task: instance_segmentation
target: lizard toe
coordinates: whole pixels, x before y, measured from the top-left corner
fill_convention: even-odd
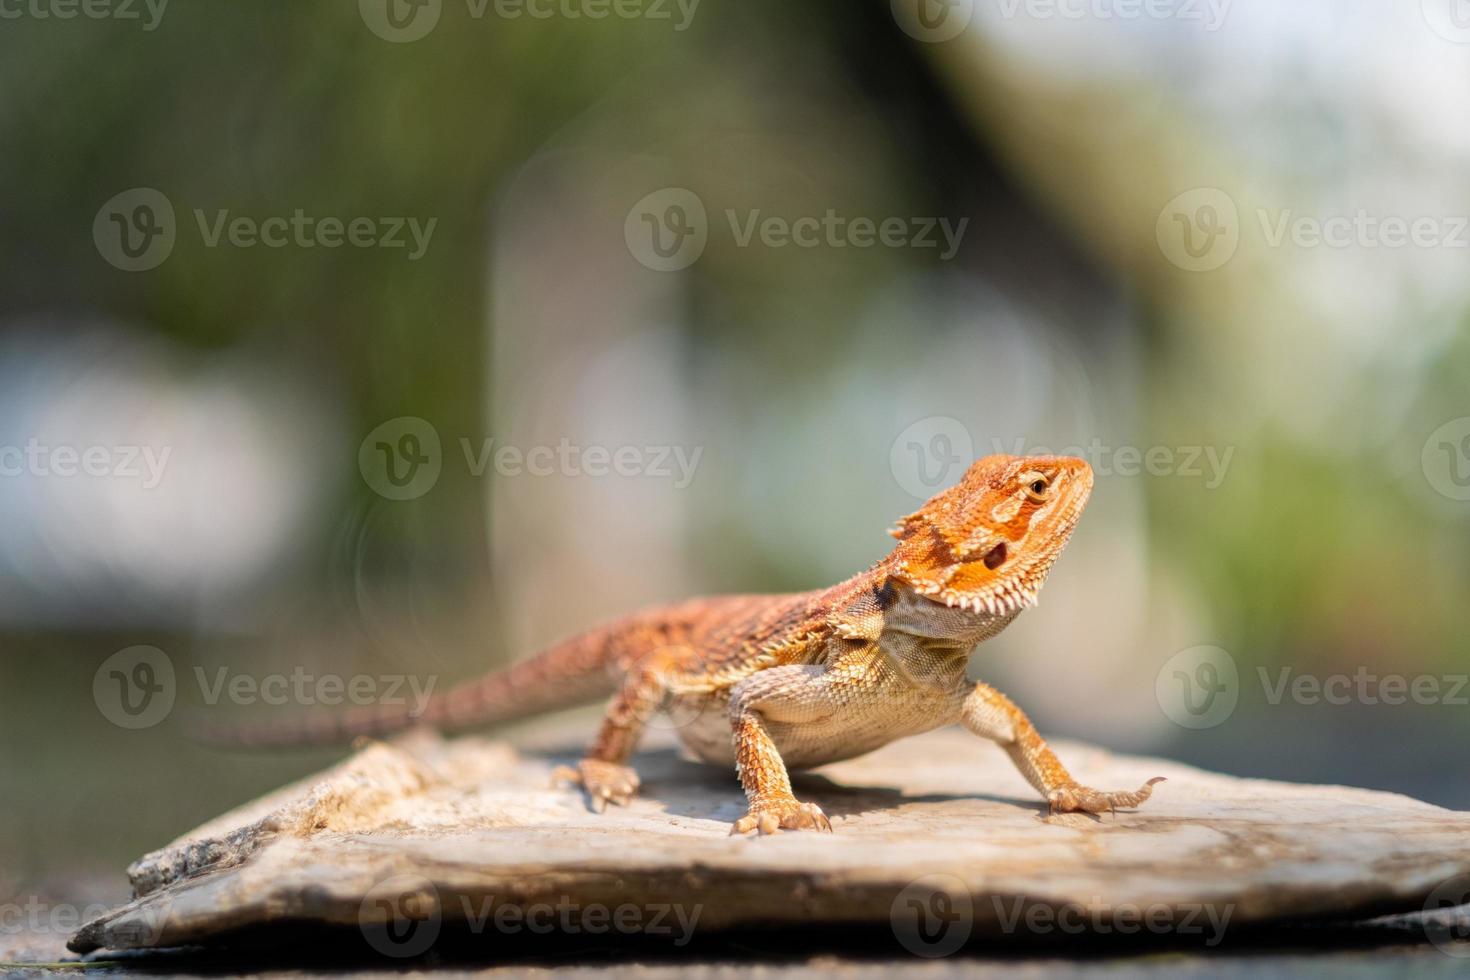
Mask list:
[[[825,813],[812,804],[814,829],[827,833],[832,833],[833,829],[830,820]]]
[[[755,829],[761,836],[775,834],[783,830],[808,830],[831,833],[832,829],[830,821],[817,804],[801,803],[793,799],[756,806],[732,825],[731,835],[745,834]]]
[[[795,810],[782,816],[780,825],[783,829],[804,830],[812,830],[828,833],[832,832],[830,821],[817,805],[809,803],[799,804]]]
[[[735,821],[732,825],[729,833],[732,836],[742,835],[756,828],[757,816],[753,814],[748,814]]]
[[[640,786],[640,779],[632,768],[615,763],[585,758],[576,767],[558,766],[552,773],[554,782],[567,782],[579,785],[584,789],[589,807],[593,812],[603,813],[609,803],[624,806],[630,803]]]
[[[1114,811],[1119,808],[1133,808],[1150,798],[1154,784],[1164,781],[1164,777],[1153,777],[1136,791],[1100,791],[1074,783],[1052,790],[1047,796],[1049,813],[1087,812],[1094,815]]]

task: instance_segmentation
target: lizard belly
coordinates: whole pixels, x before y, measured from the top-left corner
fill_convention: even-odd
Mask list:
[[[728,697],[700,696],[676,699],[668,714],[687,753],[701,762],[722,765],[733,765],[735,761],[732,728],[727,714]]]
[[[879,712],[865,712],[858,710],[840,713],[815,723],[769,723],[768,728],[788,769],[806,769],[859,756],[875,750],[895,740],[941,727],[952,719],[936,705],[935,710],[919,712],[906,718],[886,718]]]
[[[910,700],[910,710],[895,716],[891,704],[879,697],[854,703],[821,719],[787,722],[768,718],[765,724],[785,764],[791,769],[804,769],[852,758],[877,749],[894,740],[941,727],[956,720],[953,699],[937,692],[933,699]],[[687,752],[701,762],[731,766],[735,761],[732,730],[728,715],[728,692],[713,696],[678,697],[670,704],[668,713]]]

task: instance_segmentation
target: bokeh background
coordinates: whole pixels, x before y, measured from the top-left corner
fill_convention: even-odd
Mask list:
[[[90,14],[42,2],[8,8],[0,22],[0,872],[0,887],[57,876],[107,874],[221,811],[335,759],[335,752],[223,753],[188,738],[190,718],[286,719],[311,706],[208,694],[218,680],[292,675],[460,680],[629,608],[710,592],[800,590],[841,580],[885,553],[889,524],[986,452],[1081,448],[1099,472],[1092,504],[1038,609],[985,649],[973,669],[1025,705],[1044,730],[1244,774],[1385,788],[1467,809],[1470,414],[1470,17],[1451,0],[922,1],[505,2],[465,0],[174,1]],[[136,646],[160,650],[173,674],[173,709],[141,728],[120,724],[111,671],[133,680]],[[247,231],[300,213],[317,231],[276,248]],[[537,471],[494,453],[566,445],[582,455]],[[367,219],[360,243],[325,244],[320,219]],[[626,472],[598,475],[595,452],[627,448]],[[802,217],[824,223],[816,238],[780,234]]]

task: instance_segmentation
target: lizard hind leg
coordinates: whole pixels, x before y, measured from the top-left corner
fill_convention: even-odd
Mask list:
[[[588,806],[593,812],[603,813],[609,803],[624,806],[630,803],[640,787],[640,780],[636,772],[627,764],[650,718],[663,702],[667,689],[668,657],[651,657],[628,673],[620,689],[611,700],[598,734],[586,757],[574,767],[560,765],[552,772],[553,783],[566,782],[581,786],[585,792]]]

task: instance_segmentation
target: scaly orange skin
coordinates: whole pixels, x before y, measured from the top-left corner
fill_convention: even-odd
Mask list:
[[[700,599],[638,613],[580,635],[510,668],[451,691],[417,717],[375,708],[325,720],[306,729],[265,731],[237,740],[292,743],[392,731],[422,721],[453,728],[504,720],[613,694],[603,725],[582,763],[558,774],[582,785],[594,810],[630,801],[639,780],[627,763],[650,716],[661,708],[671,712],[686,746],[702,760],[736,767],[750,807],[731,832],[832,828],[819,807],[793,797],[787,769],[811,767],[866,752],[899,738],[957,722],[1002,746],[1053,811],[1102,812],[1145,802],[1158,778],[1131,792],[1102,792],[1077,784],[1019,709],[1002,694],[964,676],[969,655],[1030,605],[1073,531],[1092,489],[1092,471],[1081,458],[994,456],[975,461],[959,482],[898,522],[894,551],[866,571],[831,588],[798,594],[735,596]]]

